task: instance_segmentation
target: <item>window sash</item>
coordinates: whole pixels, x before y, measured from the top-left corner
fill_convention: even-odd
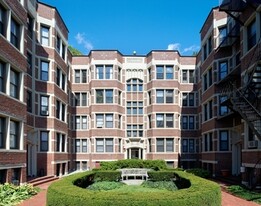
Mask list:
[[[19,49],[19,34],[20,36],[19,31],[20,27],[18,23],[12,18],[11,21],[11,42],[15,47]]]
[[[45,46],[49,46],[49,32],[50,32],[48,27],[44,26],[41,26],[41,44]]]
[[[104,70],[103,66],[98,66],[96,67],[97,79],[104,79]]]
[[[19,144],[18,129],[19,123],[14,121],[10,121],[10,149],[17,149],[19,148]]]
[[[156,99],[157,103],[164,103],[164,90],[157,90],[156,93]]]
[[[166,66],[166,79],[173,79],[173,66]]]
[[[5,138],[4,140],[5,136],[5,119],[0,117],[0,148],[4,148],[5,147],[4,143],[5,145]]]
[[[113,74],[113,70],[112,66],[105,66],[105,75],[106,79],[112,79]]]
[[[158,66],[156,67],[157,75],[156,73],[157,77],[156,75],[157,79],[164,79],[164,67],[162,66]]]
[[[40,151],[48,151],[48,145],[49,133],[47,132],[41,132],[40,137],[41,138],[40,141]]]
[[[4,87],[5,83],[4,85],[5,81],[5,64],[1,62],[0,63],[0,91],[3,92],[5,91],[5,85]]]
[[[165,94],[166,98],[166,103],[173,103],[173,90],[166,90],[165,92],[166,96]]]
[[[157,127],[158,128],[163,128],[164,126],[164,115],[158,114],[156,115]]]
[[[85,139],[86,140],[82,140],[82,151],[83,153],[87,153],[87,140]]]
[[[104,123],[104,116],[99,114],[97,114],[96,117],[96,127],[103,127]]]
[[[80,83],[80,70],[75,70],[75,83]]]
[[[174,152],[174,140],[172,139],[166,139],[166,152]]]
[[[113,152],[113,139],[105,139],[105,152]]]
[[[104,139],[96,139],[96,152],[104,152]]]
[[[40,113],[42,115],[48,115],[49,107],[49,97],[45,96],[41,96],[41,106],[40,104],[41,108]]]
[[[157,148],[157,152],[164,152],[164,139],[162,138],[158,138],[156,144]]]
[[[18,92],[19,86],[19,73],[11,69],[10,74],[10,96],[15,97],[13,98],[18,98],[19,96],[19,90]]]
[[[96,90],[96,103],[104,103],[104,90]]]
[[[220,138],[219,136],[220,144],[220,151],[228,151],[229,147],[228,131],[220,131]]]
[[[106,98],[106,103],[113,103],[113,90],[105,90]]]
[[[106,128],[113,128],[113,115],[108,115],[107,113],[106,118],[105,122],[106,120]]]
[[[46,81],[48,81],[49,77],[49,62],[43,61],[41,61],[41,80]]]

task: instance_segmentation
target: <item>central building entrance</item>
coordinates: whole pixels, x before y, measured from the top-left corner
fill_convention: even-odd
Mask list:
[[[143,159],[143,149],[141,148],[128,148],[127,151],[127,159]]]

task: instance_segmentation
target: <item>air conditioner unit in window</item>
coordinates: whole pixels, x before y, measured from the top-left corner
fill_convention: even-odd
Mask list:
[[[103,125],[97,125],[97,128],[103,128]]]
[[[41,113],[41,115],[47,115],[45,116],[49,115],[49,114],[48,110],[42,110]]]
[[[248,144],[248,148],[257,148],[258,146],[258,141],[256,140],[252,140],[254,141],[249,141]]]

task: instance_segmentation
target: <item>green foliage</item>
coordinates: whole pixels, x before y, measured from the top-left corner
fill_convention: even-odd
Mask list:
[[[174,191],[178,190],[178,189],[174,182],[172,181],[155,181],[157,182],[151,181],[144,181],[142,185],[144,187],[150,188],[165,189],[170,191]]]
[[[211,176],[210,175],[209,171],[205,170],[201,168],[192,168],[194,169],[189,169],[185,170],[186,172],[191,173],[195,175],[203,178],[207,178]]]
[[[153,189],[149,192],[139,192],[123,190],[125,186],[119,189],[104,191],[94,191],[78,187],[72,183],[76,181],[76,180],[95,173],[91,171],[87,171],[87,172],[75,174],[61,179],[51,184],[48,189],[47,194],[47,206],[77,206],[81,205],[96,206],[105,206],[109,205],[118,206],[126,205],[131,206],[180,206],[200,206],[204,205],[213,206],[221,206],[221,195],[220,186],[213,182],[203,179],[191,174],[180,171],[176,171],[175,174],[181,179],[186,179],[191,182],[191,186],[189,188],[178,190],[174,192],[165,190],[155,190]]]
[[[101,162],[101,166],[100,170],[115,170],[123,168],[149,168],[157,171],[160,170],[167,169],[167,166],[164,160],[147,160],[131,159],[128,159],[124,160],[115,161],[105,162]]]
[[[233,186],[229,186],[227,189],[229,192],[236,196],[238,196],[246,200],[250,201],[254,201],[260,203],[261,203],[261,193],[256,193],[258,192],[251,191],[245,188],[238,185],[231,185]]]
[[[149,171],[148,174],[150,180],[153,181],[169,181],[174,179],[175,177],[175,173],[172,171],[168,171],[168,170],[166,171]]]
[[[16,205],[23,200],[27,199],[34,195],[35,195],[39,192],[39,188],[35,188],[31,185],[27,184],[19,186],[14,186],[13,184],[5,183],[4,185],[0,185],[0,206],[9,206]]]
[[[94,176],[94,180],[95,182],[104,181],[119,181],[121,178],[121,172],[119,171],[111,171],[105,170],[107,171],[96,171]]]
[[[77,56],[82,55],[82,52],[81,52],[77,49],[69,45],[68,47],[69,51],[73,54],[71,55]]]
[[[126,184],[123,183],[121,182],[120,182],[102,181],[104,182],[97,182],[93,184],[86,188],[92,190],[99,191],[106,190],[104,191],[116,189],[121,187]]]

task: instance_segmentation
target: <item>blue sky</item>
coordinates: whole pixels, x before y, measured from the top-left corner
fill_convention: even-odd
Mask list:
[[[117,50],[126,55],[132,54],[135,50],[138,55],[144,55],[148,53],[152,50],[178,49],[182,55],[190,55],[195,51],[199,51],[200,41],[199,32],[212,7],[218,6],[219,0],[126,0],[39,0],[42,2],[53,6],[57,8],[66,24],[69,30],[69,44],[78,49],[84,54],[88,54],[91,49],[97,50],[108,49]]]

